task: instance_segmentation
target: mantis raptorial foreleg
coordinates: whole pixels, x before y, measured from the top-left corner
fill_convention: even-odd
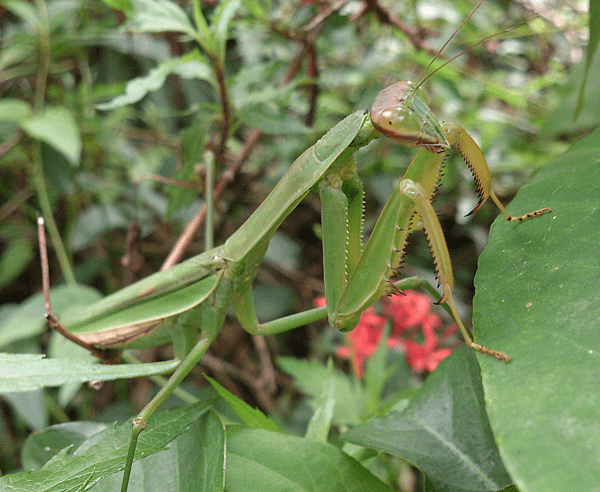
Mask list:
[[[479,198],[475,211],[491,196],[508,220],[522,220],[540,215],[549,209],[545,208],[517,217],[510,217],[491,189],[491,177],[481,150],[459,125],[438,121],[422,99],[420,90],[409,82],[399,82],[379,92],[369,113],[360,111],[347,117],[298,158],[258,209],[223,245],[191,259],[172,269],[158,273],[118,292],[62,321],[67,329],[78,332],[85,342],[99,348],[110,347],[124,348],[156,345],[165,341],[160,329],[167,320],[179,317],[190,310],[199,310],[200,340],[188,353],[168,383],[134,420],[134,434],[123,487],[125,491],[137,437],[154,411],[203,355],[223,324],[227,310],[232,303],[243,327],[251,333],[278,333],[327,316],[331,324],[346,332],[356,326],[362,312],[383,296],[395,293],[400,289],[390,281],[403,257],[408,236],[419,226],[426,232],[443,294],[440,303],[447,303],[468,345],[481,352],[507,361],[511,358],[503,352],[474,343],[458,315],[452,295],[453,275],[446,243],[431,202],[447,152],[453,146],[459,151],[475,177]],[[285,218],[312,189],[319,192],[322,204],[322,215],[326,306],[262,325],[258,323],[253,305],[252,282],[270,239]],[[361,240],[363,193],[353,157],[354,152],[381,134],[404,145],[420,148],[385,205],[364,249]]]
[[[416,88],[409,82],[399,82],[379,92],[371,108],[371,120],[375,127],[386,136],[405,145],[421,147],[396,190],[392,193],[381,214],[355,269],[349,262],[343,265],[337,264],[336,269],[344,268],[348,280],[343,288],[335,287],[327,300],[330,323],[343,330],[351,330],[355,325],[359,314],[382,296],[393,292],[389,280],[402,259],[407,239],[420,218],[429,240],[437,274],[444,291],[440,303],[448,303],[467,344],[480,352],[508,361],[510,357],[502,352],[473,343],[457,312],[452,293],[453,276],[448,251],[438,219],[430,203],[448,150],[453,147],[457,149],[473,173],[477,186],[479,202],[471,213],[477,211],[490,195],[508,220],[523,220],[541,215],[551,209],[545,208],[517,217],[510,217],[491,189],[491,176],[483,154],[471,137],[458,125],[450,123],[440,123],[416,93]],[[335,224],[325,232],[328,221],[323,219],[324,234],[334,236],[338,233]],[[329,276],[327,270],[340,255],[331,256],[331,262],[325,264],[325,279]],[[321,191],[321,200],[328,200],[335,194]],[[339,284],[341,275],[335,272],[328,277]]]

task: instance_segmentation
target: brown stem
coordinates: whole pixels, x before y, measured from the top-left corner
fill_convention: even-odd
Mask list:
[[[216,73],[222,110],[223,117],[220,140],[215,156],[215,160],[217,164],[223,163],[225,154],[227,140],[229,136],[230,126],[230,119],[231,117],[224,71],[223,67],[216,65]]]
[[[69,340],[91,352],[95,356],[101,359],[106,359],[106,353],[85,342],[78,337],[67,330],[61,325],[51,308],[49,291],[50,289],[49,270],[46,239],[44,223],[44,219],[40,216],[37,221],[38,227],[38,238],[39,242],[42,271],[43,292],[45,308],[45,316],[48,322],[49,327],[56,331]]]
[[[316,110],[317,100],[320,88],[316,81],[318,78],[319,73],[318,70],[316,49],[313,43],[307,43],[306,48],[308,56],[308,75],[315,80],[315,82],[308,86],[310,96],[309,106],[309,110],[306,115],[305,122],[308,127],[312,126],[314,121]]]

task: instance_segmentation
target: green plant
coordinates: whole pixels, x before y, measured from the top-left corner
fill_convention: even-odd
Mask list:
[[[74,225],[75,237],[80,237],[75,244],[90,244],[89,238],[103,228],[111,231],[115,224],[128,224],[127,214],[136,209],[126,206],[125,197],[131,193],[132,188],[121,183],[123,171],[117,172],[110,178],[114,178],[115,185],[107,190],[105,186],[89,186],[89,174],[100,164],[106,165],[105,157],[108,156],[108,163],[126,162],[125,156],[135,156],[133,160],[135,165],[131,166],[131,162],[126,163],[132,169],[129,171],[134,178],[149,174],[145,169],[143,173],[138,170],[142,164],[152,164],[162,172],[161,166],[172,166],[169,157],[165,157],[174,153],[169,148],[181,148],[182,168],[179,171],[180,176],[194,172],[194,164],[204,158],[204,145],[211,149],[218,171],[226,160],[224,152],[227,147],[245,149],[254,141],[250,137],[247,140],[238,140],[244,135],[238,132],[244,124],[250,127],[257,123],[263,131],[289,131],[296,134],[301,134],[307,130],[294,119],[282,120],[281,105],[288,103],[293,110],[299,111],[308,108],[307,114],[310,116],[318,106],[303,104],[291,89],[274,90],[274,83],[269,83],[277,77],[271,77],[277,73],[277,63],[260,66],[257,68],[248,64],[247,69],[228,79],[230,84],[235,83],[228,88],[225,60],[227,29],[216,28],[204,37],[203,55],[191,54],[187,58],[171,60],[160,64],[160,70],[142,71],[149,75],[143,75],[129,86],[134,88],[125,92],[130,99],[113,98],[112,107],[133,103],[135,101],[131,97],[132,90],[136,98],[147,94],[147,89],[161,86],[165,82],[165,74],[174,73],[181,77],[181,80],[190,75],[197,80],[207,81],[202,83],[199,90],[194,87],[193,94],[208,94],[208,97],[198,97],[203,102],[198,108],[197,119],[193,117],[188,131],[176,132],[179,125],[189,123],[185,119],[190,117],[184,113],[171,112],[177,116],[164,119],[153,103],[163,100],[166,94],[163,92],[154,97],[150,94],[150,104],[144,105],[143,101],[141,108],[123,106],[123,110],[112,111],[112,115],[102,120],[103,124],[93,120],[91,110],[98,100],[97,98],[103,96],[97,93],[94,98],[89,98],[89,90],[85,93],[85,84],[80,85],[81,92],[70,94],[66,87],[61,85],[65,83],[65,79],[51,77],[46,91],[43,80],[38,79],[36,97],[34,99],[40,103],[37,106],[33,105],[35,113],[29,114],[24,105],[5,100],[3,103],[12,103],[13,106],[4,106],[4,115],[13,115],[7,119],[11,123],[3,129],[10,133],[15,128],[21,128],[26,134],[47,144],[40,144],[34,140],[13,140],[10,146],[11,153],[6,155],[15,160],[15,156],[20,154],[26,157],[26,162],[32,163],[29,169],[34,177],[39,176],[40,163],[52,170],[61,170],[57,177],[61,178],[51,182],[54,184],[50,187],[52,200],[52,191],[57,192],[53,199],[60,199],[60,183],[72,186],[72,183],[88,183],[89,189],[92,189],[95,194],[93,200],[70,201],[68,209],[77,211],[76,214],[80,219]],[[229,427],[225,434],[222,417],[218,417],[212,410],[208,411],[208,403],[193,408],[185,408],[157,418],[154,429],[146,430],[149,447],[143,451],[147,453],[162,449],[162,446],[184,429],[188,422],[194,421],[194,435],[185,434],[196,445],[192,445],[182,437],[181,444],[172,444],[171,448],[176,455],[175,461],[168,461],[168,470],[176,467],[175,463],[193,463],[201,468],[209,462],[212,469],[220,470],[225,456],[225,435],[227,435],[227,464],[230,466],[226,472],[226,481],[232,489],[236,489],[236,484],[247,480],[252,469],[243,467],[241,463],[247,463],[253,446],[255,451],[260,450],[259,442],[268,447],[276,443],[282,449],[289,445],[290,450],[296,451],[305,445],[306,452],[297,454],[304,459],[304,467],[311,459],[319,460],[319,464],[312,468],[321,467],[323,454],[333,460],[330,468],[323,468],[325,475],[332,480],[343,480],[345,484],[356,480],[364,486],[365,483],[371,484],[371,488],[382,487],[381,483],[375,482],[365,470],[364,465],[359,465],[350,459],[331,444],[316,443],[310,439],[298,439],[265,433],[265,430],[237,429]],[[393,413],[390,418],[399,418],[399,415],[413,416],[416,409],[423,409],[424,402],[449,402],[455,401],[460,405],[463,419],[455,422],[443,422],[447,424],[444,429],[454,435],[458,429],[471,430],[464,422],[479,420],[483,442],[487,443],[485,448],[494,453],[493,441],[483,415],[482,417],[480,402],[483,400],[480,389],[474,392],[477,396],[473,401],[475,403],[474,411],[470,410],[459,390],[452,390],[454,381],[462,376],[464,382],[464,372],[454,372],[457,356],[435,372],[437,377],[421,390],[418,397],[413,397],[403,414]],[[57,466],[65,474],[59,477],[57,487],[64,491],[65,483],[63,480],[69,477],[80,482],[91,484],[102,475],[110,473],[111,467],[106,468],[103,472],[101,464],[107,464],[111,461],[97,458],[106,450],[104,438],[110,440],[116,436],[116,432],[123,433],[123,438],[129,431],[126,424],[120,431],[104,430],[103,434],[96,434],[94,439],[99,446],[90,448],[85,456],[87,462],[82,468],[81,461],[74,460],[69,455],[59,454],[52,465],[50,462],[47,469],[34,475],[8,477],[5,483],[19,484],[16,481],[22,479],[29,483],[30,480],[44,480],[45,474],[52,470],[52,466]],[[313,429],[311,436],[325,439],[330,422],[342,427],[359,424],[356,420],[351,422],[332,417],[331,413],[332,400],[348,401],[345,394],[341,398],[334,393],[331,387],[336,388],[334,382],[342,376],[337,371],[331,371],[328,377],[326,371],[314,380],[333,382],[323,385],[318,407],[321,410],[315,414],[311,424]],[[123,8],[134,8],[128,12],[135,25],[144,29],[174,28],[172,24],[165,24],[165,13],[173,12],[173,7],[168,2],[147,2],[143,11],[136,9],[136,5]],[[132,114],[141,124],[131,127],[131,134],[127,136],[134,138],[139,135],[138,128],[146,132],[141,134],[151,141],[162,143],[164,148],[152,146],[137,148],[124,145],[128,141],[122,138],[116,138],[110,132],[113,128],[119,128]],[[314,135],[307,135],[306,140],[295,142],[291,138],[280,139],[277,143],[280,145],[261,149],[261,157],[267,161],[277,154],[282,156],[297,154],[315,140]],[[343,98],[343,91],[338,90],[323,94],[321,98],[322,108],[327,108],[329,113],[324,119],[317,118],[318,132],[333,126],[330,119],[331,108],[342,108],[338,112],[341,114],[351,112],[346,99]],[[61,156],[72,156],[72,161],[77,161],[77,138],[66,138],[62,147],[56,141],[56,135],[67,136],[63,129],[76,129],[70,135],[83,133],[84,166],[71,172]],[[47,40],[48,36],[43,37],[45,32],[49,32],[51,40],[55,40],[69,31],[63,27],[73,28],[74,24],[64,24],[65,17],[53,17],[52,9],[50,9],[50,19],[53,21],[48,23],[48,29],[34,30],[34,32],[40,32],[39,45],[43,49],[45,45],[42,41]],[[252,26],[255,19],[266,19],[272,15],[270,10],[252,2],[245,5],[251,9],[253,20],[246,25],[242,20],[236,28],[241,30],[236,32],[237,40],[243,39],[243,29]],[[104,266],[98,261],[90,261],[87,267],[88,274],[102,278],[107,285],[116,285],[114,277],[107,273],[115,269],[108,265]],[[443,487],[458,487],[448,476],[440,477],[440,473],[428,466],[427,459],[423,463],[419,462],[427,477],[434,481],[436,489],[443,490]],[[352,35],[351,22],[336,30],[337,23],[345,19],[342,17],[333,17],[332,28],[324,29],[324,39],[334,39],[341,34]],[[23,19],[36,19],[37,14],[41,20],[40,27],[45,21],[39,8],[37,12],[20,2],[12,2],[8,5],[22,14]],[[508,483],[506,474],[501,467],[492,467],[486,470],[486,475],[492,482],[486,482],[498,486]],[[150,211],[158,195],[154,186],[142,187],[139,193],[143,202],[147,204]],[[266,463],[260,468],[277,470],[276,465],[281,465],[288,473],[298,469],[298,464],[293,461],[294,454],[285,454],[291,458],[281,463]],[[57,50],[55,43],[44,59],[49,61],[43,66],[60,66],[61,56],[66,56],[64,51]],[[275,24],[273,31],[284,35],[287,31],[293,34],[290,38],[295,39],[299,31],[294,29],[294,22],[303,22],[301,10],[296,16],[292,16],[290,23],[283,31]],[[376,382],[373,378],[377,371],[371,371],[371,379],[367,386],[369,392],[374,395],[378,394],[376,388],[381,388],[389,375],[384,370]],[[189,203],[190,195],[185,192],[172,192],[170,206],[173,211],[182,204]],[[367,421],[364,428],[357,427],[346,437],[362,444],[370,444],[361,441],[361,431],[368,431],[368,425],[380,425],[377,419]],[[215,26],[222,26],[218,19],[225,19],[232,13],[229,9],[233,2],[224,4],[215,15]],[[318,484],[323,490],[331,490],[333,486],[323,477],[315,482],[315,476],[302,476],[295,479],[300,481],[302,478]],[[200,454],[201,459],[191,460],[183,455],[193,449],[197,456],[197,442],[206,443],[206,452]],[[100,226],[87,238],[82,234],[86,229],[76,224],[91,224],[91,217],[97,217],[95,223]],[[139,218],[145,228],[148,225],[156,227],[156,215],[143,212]],[[465,371],[473,376],[467,379],[467,387],[474,388],[478,379],[475,365]],[[390,166],[395,166],[395,159],[388,156],[378,160],[377,166],[383,166],[384,170],[390,171]],[[39,95],[46,93],[45,97],[59,101],[64,96],[68,100],[56,109],[47,100],[45,105]],[[521,478],[521,471],[511,462],[509,467],[521,487],[529,485]],[[445,72],[440,72],[438,78],[446,82],[445,89],[459,86],[450,76],[444,75]],[[241,417],[247,426],[255,417],[246,416],[251,413],[247,409],[236,408],[238,416]],[[105,257],[109,260],[113,257],[118,258],[119,254],[113,244],[107,244]],[[14,341],[24,336],[22,329],[16,336],[14,331],[7,329],[4,332],[9,336],[3,342]],[[37,322],[28,333],[33,335],[42,329],[41,314],[33,315]],[[306,53],[309,58],[315,55],[315,48],[309,42],[301,51],[303,57]],[[49,436],[50,443],[65,443],[56,436],[61,434],[53,434],[54,429],[50,429],[43,437]],[[23,320],[26,319],[21,311],[10,320],[21,328],[24,326]],[[360,98],[370,102],[374,98],[376,89],[369,94],[368,90],[360,90]],[[167,9],[163,10],[160,25],[156,21],[157,17],[152,17],[152,11],[149,7]],[[369,73],[369,77],[377,77],[376,70],[358,70],[352,73],[349,69],[347,75]],[[260,465],[260,458],[269,459],[269,453],[260,452],[251,461],[254,465]],[[68,279],[68,253],[62,256],[64,276]],[[323,74],[323,80],[334,80],[333,75],[339,78],[339,67],[337,71]],[[520,235],[524,229],[526,235],[536,233],[537,228],[519,227],[517,230]],[[364,463],[369,463],[369,453],[360,450],[357,455]],[[140,466],[149,470],[156,468],[157,462],[140,462]],[[587,183],[593,183],[593,173],[588,169],[581,179],[587,179]],[[102,91],[106,95],[110,89],[113,95],[117,94],[121,88],[111,89],[110,86],[102,86]],[[496,346],[498,342],[503,346],[506,340],[484,340],[488,346]],[[359,401],[358,395],[362,394],[356,384],[350,386],[356,394],[351,401]],[[223,474],[212,477],[211,484],[219,484],[223,478]],[[473,443],[482,441],[467,438],[468,449],[475,449]],[[272,424],[258,418],[258,427],[266,427]],[[407,404],[402,398],[393,409],[398,410]],[[397,453],[399,451],[390,448],[389,443],[378,448]],[[595,433],[593,426],[588,432],[593,445]],[[455,399],[441,398],[441,394],[459,395]],[[452,384],[441,384],[446,382],[443,375],[456,374],[455,377],[447,377]],[[548,196],[557,196],[557,189],[548,189]],[[77,59],[76,51],[69,53],[66,59]],[[179,16],[179,27],[190,21]],[[370,166],[369,159],[363,165],[368,176]],[[530,352],[521,355],[521,360],[530,360]],[[114,457],[115,462],[123,462],[124,454]],[[167,463],[163,453],[157,459],[159,463]],[[133,369],[117,369],[122,376]],[[536,343],[535,350],[543,351],[543,344]],[[31,73],[35,73],[36,63],[30,63]],[[491,330],[502,338],[502,329]],[[37,448],[34,442],[26,450],[45,449]],[[87,294],[80,287],[76,287],[77,294]],[[386,422],[386,430],[394,428],[391,422]],[[85,466],[91,466],[88,472],[79,473]],[[59,366],[57,372],[65,374],[64,366]],[[188,482],[181,482],[178,486],[184,490]],[[189,87],[185,87],[179,94],[188,94]],[[496,266],[501,263],[501,259],[491,260]],[[58,147],[59,153],[53,153],[50,147]],[[305,6],[305,13],[309,15],[311,6]],[[530,155],[539,160],[539,155],[532,151]],[[16,64],[15,67],[27,67],[23,59],[21,65]],[[134,255],[138,251],[134,247],[128,252]],[[157,435],[162,435],[162,440],[152,441]],[[33,235],[27,233],[22,235],[25,240]],[[432,450],[439,446],[439,441],[432,444]],[[256,25],[263,29],[266,24],[258,22]],[[261,476],[261,488],[265,483],[264,476]],[[470,365],[473,362],[472,357],[466,356]],[[451,456],[445,465],[441,466],[442,471],[447,463],[452,463]],[[83,305],[91,302],[89,299],[81,301]],[[405,458],[415,461],[410,455],[403,455]],[[181,140],[174,140],[172,135],[178,135]],[[397,169],[391,169],[395,175],[400,174]],[[199,11],[194,12],[194,18],[198,19]],[[138,275],[133,269],[129,271],[133,276]],[[74,8],[69,14],[80,13]],[[61,239],[54,234],[53,242]],[[495,428],[496,432],[504,432],[502,428]],[[50,68],[47,74],[57,73]],[[539,196],[534,196],[531,201],[539,200]],[[69,176],[77,177],[77,179],[64,179]],[[511,371],[514,365],[509,365],[507,370]],[[518,465],[528,467],[524,461]],[[460,482],[469,486],[469,477],[466,482]],[[102,149],[102,152],[93,153],[94,150]],[[378,153],[387,151],[385,146]],[[72,296],[65,302],[72,303]],[[88,429],[85,431],[88,436],[92,431]],[[507,453],[501,446],[500,453]],[[461,121],[468,121],[469,118],[461,118]],[[525,153],[520,154],[520,158],[526,157]],[[493,372],[493,367],[487,369],[488,372]],[[362,75],[363,81],[366,81],[366,75]],[[298,84],[311,81],[297,81]],[[111,485],[97,485],[111,488]],[[452,176],[448,177],[447,181],[452,181]],[[514,336],[519,339],[519,331]],[[23,351],[22,347],[17,347],[18,351]],[[587,418],[594,415],[588,412]],[[11,188],[14,186],[14,181],[10,183]],[[27,212],[27,207],[23,206],[23,210]],[[484,332],[480,336],[490,335]],[[432,415],[438,415],[434,409]],[[124,447],[118,451],[124,453]],[[42,131],[38,130],[41,122]],[[69,214],[64,214],[67,221]],[[566,257],[561,265],[566,264]],[[314,95],[314,84],[311,89]],[[440,390],[436,393],[432,388]],[[231,397],[229,401],[237,401]],[[518,429],[514,430],[518,437]],[[277,491],[278,482],[274,486]],[[448,414],[455,415],[451,410]],[[475,468],[479,473],[482,469]],[[240,14],[243,19],[246,14]],[[505,393],[511,390],[505,388]],[[174,426],[175,421],[180,425]],[[380,83],[373,86],[380,87]],[[377,408],[377,404],[370,408]],[[487,319],[484,313],[482,318]],[[590,327],[593,333],[593,324]],[[91,368],[88,377],[91,377]],[[169,477],[171,474],[162,474]],[[478,31],[477,36],[482,37]],[[25,93],[23,99],[27,100]],[[476,329],[478,326],[476,317]],[[73,351],[70,347],[67,351]],[[362,418],[370,416],[366,414]],[[431,398],[428,395],[435,395]],[[315,429],[322,429],[318,432]]]

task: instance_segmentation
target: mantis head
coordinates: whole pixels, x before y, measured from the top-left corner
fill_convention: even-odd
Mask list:
[[[406,146],[415,147],[431,147],[431,150],[448,147],[448,143],[439,123],[427,105],[427,100],[424,90],[410,81],[400,81],[384,89],[378,93],[371,107],[370,114],[371,120],[375,128],[385,136]]]

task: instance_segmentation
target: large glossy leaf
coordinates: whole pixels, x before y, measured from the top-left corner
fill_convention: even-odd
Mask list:
[[[489,416],[505,465],[521,492],[557,490],[599,491],[600,451],[600,211],[600,130],[596,130],[534,176],[509,206],[509,212],[519,213],[543,206],[552,206],[552,213],[520,224],[508,223],[499,219],[492,228],[488,247],[481,256],[476,279],[477,292],[474,304],[474,325],[478,342],[507,352],[514,358],[510,364],[499,364],[487,356],[479,356]]]
[[[482,402],[483,394],[478,366],[473,351],[463,347],[442,362],[403,411],[393,411],[384,416],[371,419],[342,435],[344,440],[393,454],[411,462],[423,470],[428,480],[434,485],[436,492],[483,491],[495,491],[510,484],[510,479],[502,465]]]

